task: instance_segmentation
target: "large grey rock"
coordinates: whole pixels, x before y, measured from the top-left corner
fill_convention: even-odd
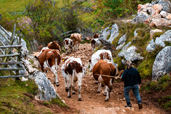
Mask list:
[[[119,45],[123,43],[125,43],[126,39],[126,34],[124,35],[119,39],[118,44]]]
[[[101,33],[100,37],[105,40],[106,40],[107,36],[111,33],[109,29],[109,27],[107,27],[101,31]]]
[[[155,45],[154,40],[153,38],[147,46],[146,49],[147,51],[151,51],[155,50],[156,44]]]
[[[141,54],[139,53],[137,53],[135,52],[137,48],[134,46],[132,46],[128,48],[124,54],[125,59],[128,60],[135,61],[136,60],[140,60],[145,59],[139,55]]]
[[[161,36],[156,38],[155,43],[155,44],[159,45],[163,47],[165,47],[165,45],[164,41],[168,41],[171,42],[171,30],[166,31],[162,36],[161,34]]]
[[[30,74],[28,78],[33,79],[38,86],[38,95],[36,97],[37,101],[38,100],[50,101],[52,98],[56,98],[57,95],[60,98],[58,94],[56,92],[53,86],[50,81],[50,79],[49,81],[45,73],[41,72],[40,73],[37,69],[33,68],[31,63],[27,60],[23,60],[24,66],[26,70],[27,68],[28,73]]]
[[[119,57],[123,57],[124,55],[124,54],[131,43],[132,42],[130,42],[126,44],[118,54]]]
[[[135,23],[141,23],[145,22],[148,18],[148,16],[142,13],[138,13],[140,14],[136,14],[138,15],[133,19],[131,23],[137,24]]]
[[[171,2],[168,0],[152,0],[151,4],[154,5],[154,4],[158,4],[164,7],[163,8],[162,10],[167,12],[170,13],[171,13]]]
[[[112,27],[112,29],[110,31],[111,34],[109,40],[108,38],[108,42],[112,43],[112,42],[119,34],[119,29],[117,24],[113,24]]]
[[[154,62],[152,70],[152,80],[155,80],[156,79],[156,75],[161,77],[162,76],[166,73],[164,72],[169,73],[170,73],[171,63],[171,46],[166,46],[168,47],[163,48],[157,55]]]
[[[49,81],[45,73],[37,71],[37,72],[32,73],[34,74],[29,75],[29,78],[34,79],[36,84],[38,85],[38,92],[39,92],[37,96],[38,99],[40,100],[49,101],[53,98],[56,98],[58,96],[55,90],[50,81],[50,79]]]

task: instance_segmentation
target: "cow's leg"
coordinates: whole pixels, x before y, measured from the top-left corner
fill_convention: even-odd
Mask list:
[[[57,72],[55,67],[57,66],[53,65],[51,68],[51,70],[55,75],[55,79],[54,84],[55,82],[56,86],[59,86],[59,83],[57,78],[58,76]]]
[[[68,92],[68,84],[67,77],[70,75],[67,75],[64,71],[63,67],[62,65],[61,71],[64,78],[65,84],[65,91]]]
[[[68,86],[68,96],[66,97],[71,98],[71,82],[72,80],[70,74],[67,78]]]
[[[108,100],[110,97],[110,91],[108,86],[106,86],[107,88],[107,95],[105,99],[105,101],[109,101]]]
[[[79,92],[78,101],[82,101],[81,96],[81,87],[83,74],[82,73],[78,73],[77,75],[78,81],[78,90]]]
[[[104,97],[105,96],[107,95],[107,86],[105,85]]]
[[[75,79],[74,81],[75,75],[74,76],[75,72],[76,71],[73,71],[72,76],[72,82],[71,80],[72,84],[72,94],[75,94]]]
[[[111,93],[112,88],[112,84],[113,80],[111,77],[110,82],[110,88],[109,89]]]
[[[98,78],[98,88],[97,93],[100,93],[101,87],[101,82],[102,84],[103,80],[101,76],[101,74]]]

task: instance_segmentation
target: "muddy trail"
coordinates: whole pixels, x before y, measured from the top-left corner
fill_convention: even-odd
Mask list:
[[[103,96],[104,91],[104,87],[101,88],[101,93],[96,93],[97,91],[98,85],[96,84],[94,79],[90,72],[87,71],[84,77],[83,78],[81,90],[82,101],[78,101],[78,92],[75,93],[77,94],[71,95],[71,98],[67,98],[67,92],[65,92],[65,86],[64,79],[61,72],[61,70],[59,67],[58,71],[59,87],[54,86],[56,91],[69,107],[78,110],[70,113],[89,114],[168,114],[168,113],[154,105],[147,96],[142,93],[140,93],[142,100],[143,105],[143,109],[139,110],[137,102],[134,96],[132,90],[130,93],[130,98],[132,105],[131,109],[130,107],[125,108],[126,103],[123,92],[124,84],[123,82],[115,82],[113,85],[113,90],[111,91],[111,95],[109,101],[106,102],[104,101],[106,96]],[[92,54],[92,50],[90,44],[81,44],[80,46],[80,50],[76,51],[78,52],[73,52],[66,56],[72,56],[80,58],[86,66]],[[49,79],[50,79],[53,84],[54,80],[54,76],[50,73],[48,74],[47,75]],[[62,66],[63,62],[60,64],[60,68]],[[63,54],[62,56],[64,57],[67,55]]]

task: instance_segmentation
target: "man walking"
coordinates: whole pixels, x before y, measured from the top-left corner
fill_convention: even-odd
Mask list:
[[[139,88],[141,85],[141,78],[137,69],[132,67],[132,62],[129,60],[126,62],[127,68],[124,72],[121,77],[121,80],[124,81],[124,93],[127,104],[125,107],[132,107],[129,96],[129,92],[132,88],[132,90],[138,102],[139,109],[142,109],[142,105],[141,98],[139,92]]]

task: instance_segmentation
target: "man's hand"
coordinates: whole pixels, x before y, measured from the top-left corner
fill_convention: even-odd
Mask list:
[[[139,84],[139,90],[140,88],[142,85],[143,84]]]

